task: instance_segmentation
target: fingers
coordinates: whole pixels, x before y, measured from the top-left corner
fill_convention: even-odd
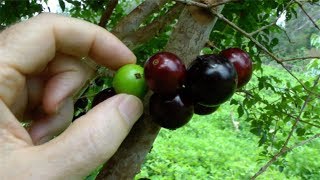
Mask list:
[[[143,109],[141,101],[136,97],[129,95],[122,94],[113,97],[101,103],[91,110],[85,115],[81,117],[59,136],[49,142],[34,148],[39,148],[37,151],[37,155],[41,157],[56,157],[53,162],[46,162],[51,170],[57,170],[56,174],[69,174],[81,177],[88,174],[98,166],[112,156],[125,138],[133,125],[136,121],[141,116]]]
[[[0,140],[1,148],[5,148],[10,149],[18,145],[23,145],[23,146],[27,145],[31,145],[33,144],[31,139],[28,133],[27,132],[17,120],[10,110],[7,107],[4,103],[4,102],[0,100]]]
[[[70,55],[81,57],[89,56],[98,63],[116,69],[125,64],[130,63],[135,63],[136,58],[132,52],[119,40],[113,35],[104,29],[100,27],[82,20],[47,13],[43,13],[29,20],[11,27],[7,29],[0,34],[0,46],[2,57],[0,63],[6,63],[16,68],[21,72],[27,74],[42,71],[45,66],[55,55],[56,51]]]
[[[43,144],[62,132],[70,125],[73,117],[73,102],[71,98],[68,98],[64,103],[63,107],[62,107],[58,113],[52,116],[47,116],[41,119],[39,119],[35,121],[33,121],[29,129],[29,133],[35,145]]]
[[[93,70],[81,63],[76,57],[59,54],[54,59],[54,60],[49,63],[48,68],[48,74],[49,78],[45,86],[43,100],[42,104],[45,111],[50,114],[58,112],[58,110],[62,105],[64,99],[72,95],[79,89],[88,81],[90,76],[94,73]]]
[[[14,96],[16,97],[18,88],[23,86],[25,82],[24,75],[36,74],[44,70],[47,64],[54,58],[57,51],[69,55],[80,57],[88,56],[95,61],[112,69],[116,69],[125,64],[130,63],[135,63],[136,59],[134,55],[123,43],[110,33],[102,28],[87,22],[77,19],[60,16],[52,14],[43,14],[22,23],[19,23],[3,31],[0,35],[0,65],[1,63],[0,74],[4,66],[7,73],[11,72],[6,79],[0,78],[0,97],[4,100],[7,105],[12,105]]]

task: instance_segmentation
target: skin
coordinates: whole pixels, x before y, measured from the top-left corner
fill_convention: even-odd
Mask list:
[[[71,124],[73,112],[73,101],[71,97],[80,89],[94,71],[79,59],[86,56],[99,64],[115,70],[128,63],[135,63],[136,57],[123,43],[105,29],[81,20],[50,14],[42,14],[25,21],[14,25],[0,33],[0,150],[0,179],[80,179],[87,175],[98,166],[109,159],[115,152],[143,111],[142,102],[134,96],[123,94],[117,95],[101,103]],[[21,121],[29,121],[30,127],[26,129],[21,125]]]

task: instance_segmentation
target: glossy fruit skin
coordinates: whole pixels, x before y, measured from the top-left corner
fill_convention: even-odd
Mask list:
[[[112,87],[105,89],[101,91],[97,94],[95,96],[93,99],[92,103],[92,107],[93,107],[107,99],[115,95],[116,95],[116,93],[113,87]]]
[[[215,112],[219,107],[220,106],[216,106],[210,107],[199,104],[195,104],[194,107],[194,114],[203,115],[209,115]]]
[[[144,70],[141,66],[134,64],[128,64],[123,66],[119,69],[118,70],[114,76],[114,78],[112,83],[116,93],[118,94],[123,93],[129,94],[142,98],[144,97],[147,91],[147,85],[145,81],[144,74]]]
[[[149,107],[149,111],[152,118],[156,123],[162,127],[167,129],[174,130],[181,127],[186,124],[190,121],[193,115],[194,108],[191,99],[188,99],[188,97],[181,94],[178,94],[174,96],[167,96],[155,93],[150,97]]]
[[[159,52],[154,55],[147,60],[144,67],[145,73],[145,78],[147,82],[148,87],[155,93],[168,94],[175,94],[183,86],[186,75],[186,68],[180,58],[174,54],[169,52]]]
[[[244,51],[238,48],[229,48],[220,52],[220,54],[227,58],[230,62],[232,62],[237,72],[238,76],[238,83],[237,87],[238,89],[244,86],[248,83],[251,78],[252,74],[252,59],[251,61],[249,54]]]
[[[187,72],[187,77],[186,88],[187,88],[195,103],[207,106],[216,106],[221,104],[228,100],[234,93],[236,89],[237,85],[237,74],[235,69],[232,64],[224,57],[219,55],[212,54],[210,55],[206,55],[198,56],[190,65]]]

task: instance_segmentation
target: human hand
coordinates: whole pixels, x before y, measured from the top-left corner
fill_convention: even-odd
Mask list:
[[[115,96],[101,103],[70,125],[73,114],[73,108],[72,95],[86,82],[93,71],[79,60],[83,57],[89,57],[99,64],[103,65],[112,69],[116,69],[127,63],[135,63],[136,59],[133,53],[115,37],[104,29],[84,21],[51,14],[42,14],[23,22],[19,23],[3,31],[0,35],[0,143],[0,179],[81,179],[112,156],[142,113],[143,109],[141,101],[136,97],[123,94]],[[27,130],[21,125],[20,120],[31,120],[31,127]],[[61,134],[49,142],[51,137]]]

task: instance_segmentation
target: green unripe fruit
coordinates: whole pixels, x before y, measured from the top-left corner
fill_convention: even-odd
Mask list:
[[[118,69],[118,70],[115,75],[113,81],[113,86],[117,94],[122,93],[130,94],[136,96],[140,98],[144,97],[147,91],[147,86],[144,77],[144,70],[141,66],[134,64],[127,64]]]

